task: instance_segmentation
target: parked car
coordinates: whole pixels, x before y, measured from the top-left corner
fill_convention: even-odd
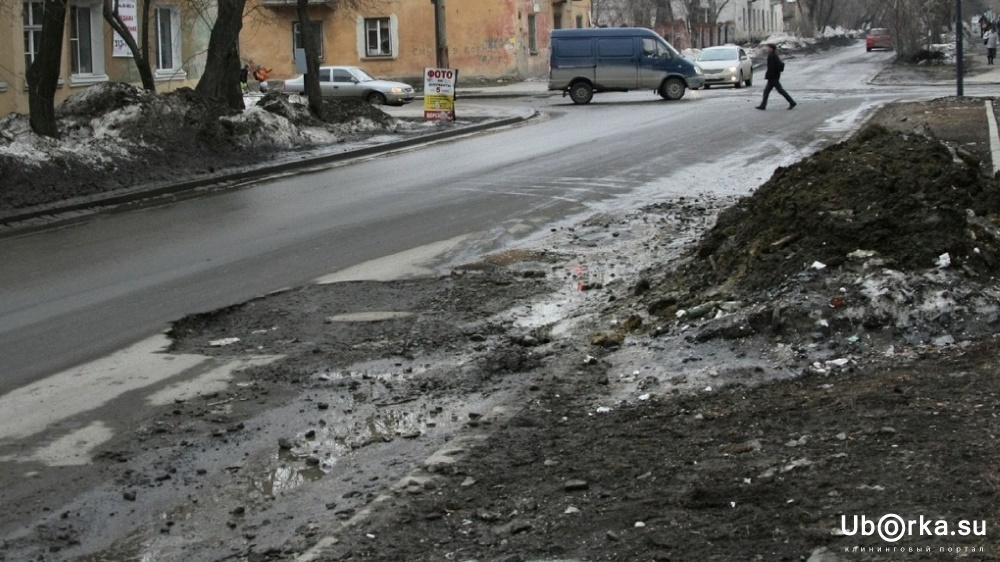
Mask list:
[[[374,105],[388,104],[393,105],[401,105],[414,101],[414,88],[406,83],[376,79],[359,67],[353,66],[322,66],[319,70],[319,83],[322,96],[342,98],[354,98],[363,99]],[[284,91],[291,93],[302,93],[304,89],[304,79],[302,75],[284,82]]]
[[[866,38],[866,50],[869,52],[876,48],[881,49],[886,49],[890,50],[893,48],[891,36],[886,28],[873,28],[868,31]]]
[[[712,85],[732,85],[736,88],[752,85],[753,72],[752,61],[744,49],[734,45],[725,45],[704,48],[696,59],[696,63],[703,69],[706,90]]]
[[[700,89],[703,85],[702,71],[696,64],[683,58],[678,51],[652,30],[640,28],[579,28],[575,29],[558,29],[550,31],[550,57],[548,90],[561,91],[577,104],[588,104],[596,92],[625,92],[636,89],[653,91],[668,100],[680,100],[688,89]]]

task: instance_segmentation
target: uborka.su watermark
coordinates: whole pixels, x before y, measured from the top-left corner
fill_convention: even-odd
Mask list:
[[[953,537],[986,536],[986,520],[961,520],[953,523],[943,520],[926,518],[922,515],[917,519],[906,519],[896,514],[890,513],[882,516],[876,520],[863,515],[856,515],[852,516],[842,515],[840,532],[847,536],[859,535],[864,536],[871,536],[876,535],[886,542],[896,542],[905,537]]]

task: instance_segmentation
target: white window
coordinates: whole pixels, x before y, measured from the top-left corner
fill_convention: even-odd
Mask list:
[[[71,74],[70,85],[86,85],[108,81],[105,71],[103,41],[103,27],[102,8],[100,2],[96,3],[89,0],[73,1],[69,8],[70,31],[69,36],[69,54]]]
[[[324,60],[324,46],[322,21],[310,21],[309,24],[311,33],[313,38],[318,44],[318,56],[319,60]],[[293,45],[293,54],[295,49],[304,49],[305,47],[301,33],[301,26],[299,22],[294,22],[292,31],[293,33],[292,41]]]
[[[371,18],[365,19],[366,56],[370,57],[389,56],[393,56],[392,47],[389,18]]]
[[[180,8],[175,5],[156,5],[154,9],[156,36],[156,44],[155,79],[162,80],[184,78],[186,74],[183,68],[181,47],[180,18]]]
[[[90,22],[91,8],[84,6],[72,6],[70,16],[71,25],[70,36],[70,56],[71,70],[73,74],[93,74],[93,66],[91,32]]]
[[[357,45],[359,58],[396,58],[399,52],[398,31],[398,21],[395,15],[377,17],[357,17]]]
[[[38,53],[41,40],[43,8],[43,2],[40,0],[27,0],[23,2],[23,18],[25,69],[30,67]]]

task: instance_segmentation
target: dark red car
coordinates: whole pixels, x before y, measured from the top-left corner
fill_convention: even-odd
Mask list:
[[[893,48],[892,43],[891,36],[885,28],[873,28],[868,31],[866,38],[866,50],[869,52],[875,49],[886,49],[890,50]]]

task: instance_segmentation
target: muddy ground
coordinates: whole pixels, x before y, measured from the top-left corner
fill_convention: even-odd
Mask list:
[[[246,369],[225,390],[150,409],[148,422],[105,447],[90,472],[68,468],[10,501],[3,516],[2,560],[811,560],[881,560],[894,547],[893,558],[1000,560],[996,530],[1000,484],[997,468],[1000,403],[996,332],[1000,322],[1000,196],[992,172],[983,100],[946,99],[883,107],[856,136],[783,168],[745,200],[693,198],[601,215],[552,233],[543,251],[528,247],[447,266],[437,277],[391,282],[364,281],[297,288],[179,321],[170,333],[172,351],[219,358],[283,358]],[[877,520],[892,513],[904,520],[933,520],[929,533],[890,541],[853,532],[854,516]],[[76,488],[82,497],[69,506],[48,506],[38,500],[53,485]]]

